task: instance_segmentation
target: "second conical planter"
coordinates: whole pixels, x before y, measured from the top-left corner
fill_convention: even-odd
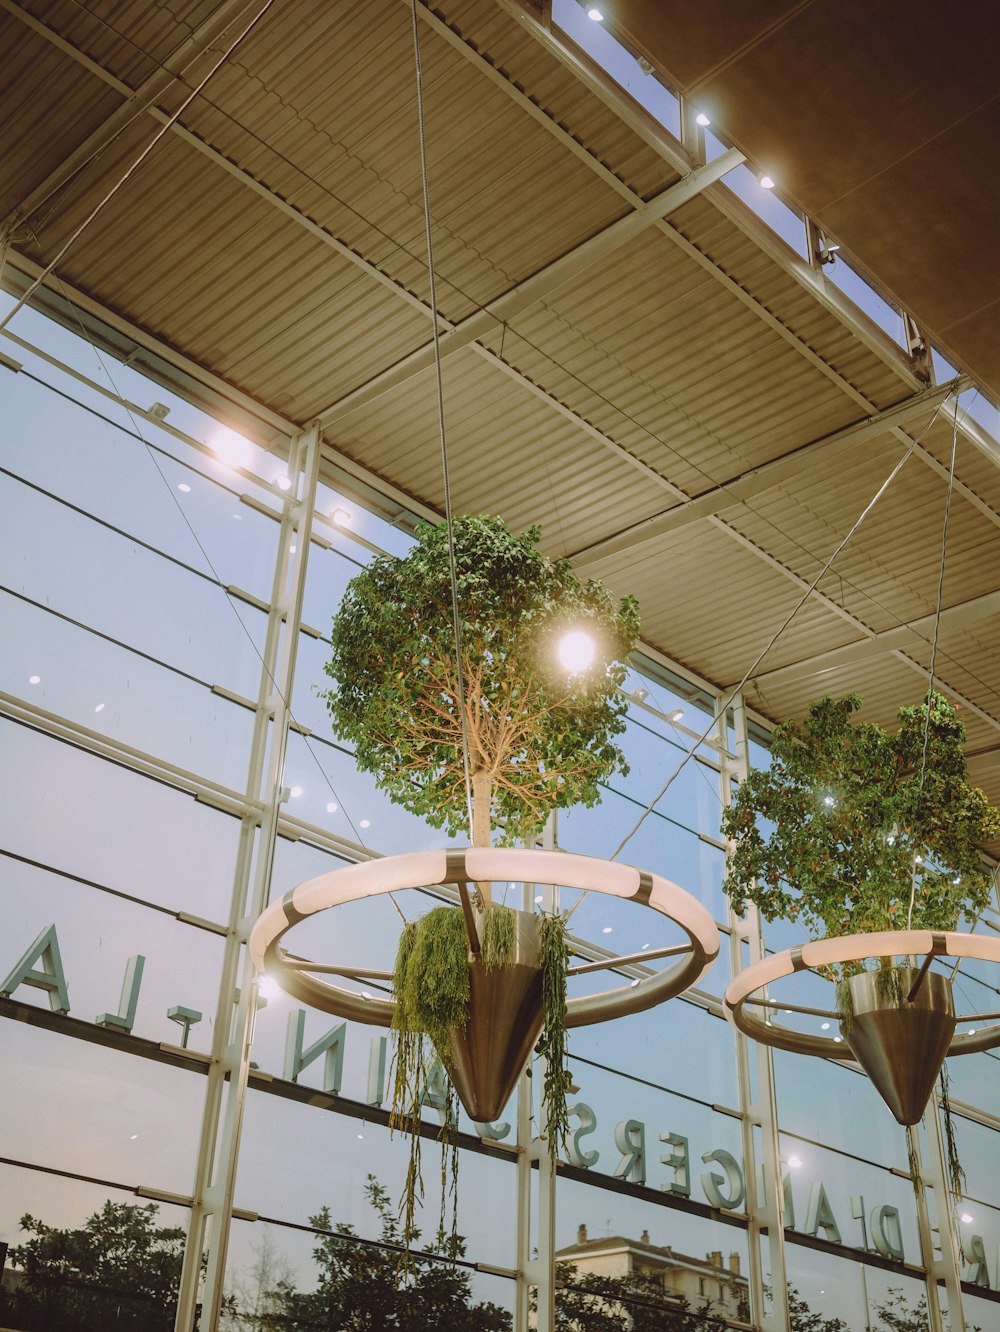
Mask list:
[[[517,912],[516,942],[511,963],[487,971],[478,956],[470,955],[469,970],[470,992],[468,1024],[462,1029],[453,1029],[448,1047],[438,1051],[460,1100],[472,1120],[485,1124],[498,1119],[540,1034],[543,1022],[542,1001],[542,964],[539,918],[531,913]]]
[[[899,995],[886,994],[877,984],[877,972],[864,972],[846,980],[854,1013],[840,1022],[841,1034],[900,1125],[913,1125],[919,1122],[951,1042],[956,1023],[951,983],[947,977],[928,971],[911,1003],[906,1000],[917,974],[916,968],[898,969]]]

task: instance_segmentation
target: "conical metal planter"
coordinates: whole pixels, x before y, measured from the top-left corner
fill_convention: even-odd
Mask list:
[[[906,1000],[918,973],[914,967],[898,969],[900,999],[883,993],[876,984],[877,972],[866,972],[847,979],[854,1015],[840,1022],[842,1036],[900,1125],[913,1125],[919,1123],[952,1039],[956,1023],[951,983],[948,978],[933,972],[926,973],[912,1002]]]
[[[448,1048],[438,1051],[464,1108],[474,1122],[488,1123],[498,1119],[541,1032],[543,1020],[541,954],[539,918],[531,913],[518,912],[513,960],[509,965],[486,971],[479,957],[470,954],[470,992],[469,1019],[466,1028],[453,1030]]]

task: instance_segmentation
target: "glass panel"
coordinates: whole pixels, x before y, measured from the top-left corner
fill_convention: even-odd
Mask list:
[[[0,745],[6,761],[0,766],[0,848],[135,896],[211,919],[227,919],[240,822],[158,782],[7,721],[0,721]]]
[[[134,989],[130,983],[123,1012],[121,1001],[130,957],[143,957],[142,971],[134,985],[135,1003],[131,1029],[136,1036],[207,1051],[211,1043],[223,946],[221,937],[176,921],[171,915],[144,907],[5,856],[0,884],[0,905],[5,925],[0,951],[0,977],[6,976],[46,928],[54,926],[72,1016],[93,1023],[102,1015],[125,1016]],[[21,984],[11,997],[50,1010],[49,996],[44,990]]]
[[[897,309],[891,305],[881,296],[838,254],[834,263],[824,266],[824,273],[831,282],[841,290],[877,324],[887,332],[894,340],[903,345],[902,317]]]
[[[182,1193],[191,1188],[205,1081],[203,1074],[182,1070],[15,1021],[0,1022],[4,1077],[0,1103],[5,1158],[122,1182],[133,1188],[141,1185]]]
[[[0,1323],[6,1328],[50,1332],[93,1332],[119,1328],[128,1332],[172,1332],[188,1214],[182,1207],[137,1199],[130,1191],[6,1165],[0,1167],[0,1241],[11,1244],[0,1292]]]
[[[746,166],[740,165],[724,177],[724,184],[736,194],[759,217],[797,252],[804,257],[808,257],[806,229],[803,218],[786,205],[776,195],[773,188],[765,188],[756,173]]]

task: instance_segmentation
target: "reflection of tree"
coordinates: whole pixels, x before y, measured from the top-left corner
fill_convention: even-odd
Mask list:
[[[791,1332],[850,1332],[846,1324],[839,1318],[828,1318],[812,1310],[801,1296],[796,1288],[788,1286],[789,1323]]]
[[[423,1259],[411,1254],[408,1271],[401,1270],[401,1231],[387,1192],[373,1176],[369,1177],[365,1192],[382,1225],[378,1244],[359,1242],[352,1227],[340,1223],[333,1228],[327,1207],[310,1220],[316,1229],[333,1232],[320,1237],[313,1251],[320,1272],[316,1289],[305,1293],[296,1291],[287,1280],[280,1281],[268,1300],[268,1313],[258,1319],[257,1326],[279,1332],[332,1332],[490,1332],[509,1332],[511,1316],[496,1304],[472,1302],[469,1272],[447,1260],[464,1254],[463,1238],[448,1239],[438,1259]]]
[[[901,1289],[890,1289],[885,1301],[876,1305],[876,1313],[879,1319],[878,1332],[909,1332],[927,1332],[928,1320],[926,1298],[922,1295],[915,1305],[909,1305]],[[978,1325],[971,1329],[971,1332],[982,1332]]]
[[[78,1230],[57,1230],[28,1215],[21,1217],[20,1230],[31,1237],[10,1252],[9,1258],[17,1283],[15,1289],[0,1291],[0,1320],[15,1328],[41,1332],[91,1332],[95,1329],[133,1329],[137,1332],[172,1332],[185,1237],[182,1227],[156,1227],[157,1206],[107,1203]]]
[[[657,1278],[636,1272],[615,1276],[581,1272],[570,1263],[558,1263],[556,1269],[556,1327],[571,1332],[719,1332],[728,1327],[726,1320],[705,1310],[698,1312],[691,1310],[686,1300],[666,1292]]]

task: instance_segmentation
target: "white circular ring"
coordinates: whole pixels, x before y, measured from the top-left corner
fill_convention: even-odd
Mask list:
[[[724,996],[724,1009],[727,1019],[742,1032],[767,1045],[792,1052],[841,1059],[851,1057],[842,1040],[795,1031],[769,1023],[744,1007],[749,999],[763,987],[800,971],[872,958],[920,957],[932,954],[1000,963],[1000,940],[966,933],[922,930],[903,930],[856,934],[813,941],[791,950],[765,957],[738,974],[729,985]],[[984,1051],[1000,1044],[1000,1022],[969,1033],[954,1035],[947,1057]],[[974,1020],[974,1015],[958,1021]]]
[[[451,883],[499,881],[551,884],[601,893],[647,906],[674,921],[687,934],[691,947],[680,961],[642,982],[567,1001],[567,1026],[583,1026],[651,1008],[692,986],[712,965],[721,946],[718,930],[708,911],[685,890],[660,876],[626,865],[569,853],[511,848],[472,848],[409,853],[346,866],[301,883],[265,909],[254,926],[249,939],[250,955],[258,972],[269,972],[290,995],[316,1008],[371,1025],[391,1026],[395,1001],[370,997],[307,974],[305,968],[290,965],[280,941],[288,930],[307,917],[336,906],[393,891]]]

